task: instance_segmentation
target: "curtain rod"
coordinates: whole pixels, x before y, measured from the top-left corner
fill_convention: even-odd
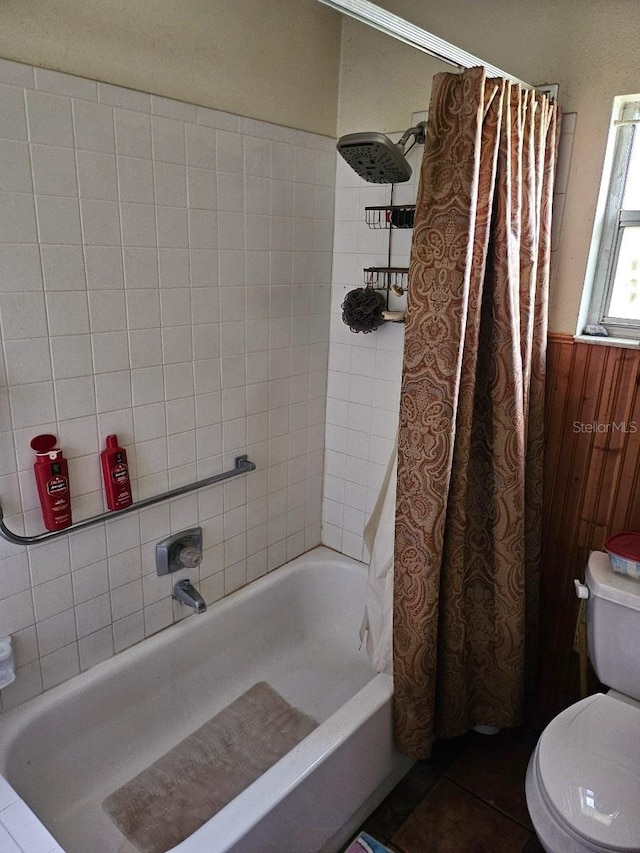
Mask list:
[[[319,2],[335,10],[351,17],[388,35],[461,70],[483,65],[489,75],[503,77],[528,89],[535,87],[513,76],[398,16],[381,8],[368,0],[319,0]]]

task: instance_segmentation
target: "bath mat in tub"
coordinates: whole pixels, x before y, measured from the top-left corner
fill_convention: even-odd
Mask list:
[[[187,838],[318,726],[315,720],[291,706],[265,681],[256,684],[144,771],[106,798],[103,803],[104,810],[127,838],[143,853],[163,853]]]

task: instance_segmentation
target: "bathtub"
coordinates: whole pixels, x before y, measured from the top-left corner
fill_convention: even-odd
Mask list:
[[[101,809],[105,797],[143,770],[258,681],[266,681],[290,703],[320,722],[315,730],[191,836],[172,849],[179,853],[334,853],[412,765],[394,749],[391,732],[392,679],[374,671],[359,643],[358,632],[366,590],[366,568],[359,563],[321,546],[211,606],[206,613],[190,617],[0,717],[0,772],[68,853],[120,853],[125,838]]]

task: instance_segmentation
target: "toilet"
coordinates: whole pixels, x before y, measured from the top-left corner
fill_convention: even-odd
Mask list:
[[[640,851],[640,581],[612,572],[607,553],[591,552],[585,574],[586,586],[575,582],[578,596],[587,598],[587,621],[589,653],[595,671],[601,682],[610,688],[606,694],[592,695],[574,704],[555,717],[543,731],[528,765],[526,780],[526,798],[531,819],[541,844],[547,853],[600,853],[604,851]]]

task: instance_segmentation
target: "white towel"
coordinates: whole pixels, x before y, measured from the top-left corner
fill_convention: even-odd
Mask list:
[[[364,540],[370,555],[367,595],[364,615],[360,631],[361,642],[365,642],[367,651],[376,670],[392,675],[393,656],[392,650],[394,554],[396,494],[397,472],[397,437],[373,512],[364,530]]]

